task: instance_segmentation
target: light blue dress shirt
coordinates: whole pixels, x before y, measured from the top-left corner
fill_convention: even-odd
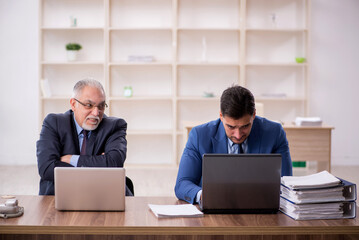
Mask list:
[[[82,144],[84,136],[82,132],[83,130],[83,128],[79,125],[74,116],[73,120],[74,119],[75,124],[78,136],[79,143],[79,147],[80,149],[82,148]],[[80,155],[72,155],[71,159],[70,160],[70,164],[75,167],[77,167],[78,162]],[[91,131],[89,131],[88,135],[88,139],[90,137],[91,133]]]

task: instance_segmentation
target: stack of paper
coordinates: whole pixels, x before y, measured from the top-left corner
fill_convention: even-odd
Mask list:
[[[287,214],[293,218],[297,220],[322,219],[326,219],[343,218],[343,203],[339,202],[318,204],[312,204],[298,205],[285,200],[281,197],[280,202],[281,211]]]
[[[340,179],[337,178],[328,172],[327,171],[323,171],[318,173],[310,175],[304,176],[283,176],[281,179],[281,183],[286,186],[292,189],[320,188],[327,187],[336,186],[340,184],[341,183]]]
[[[318,117],[297,117],[295,121],[295,124],[298,126],[321,126],[322,124],[322,120]]]
[[[296,220],[321,219],[354,218],[356,214],[355,199],[356,201],[356,185],[344,180],[339,179],[326,171],[302,177],[284,176],[281,180],[281,191],[280,210],[284,213]]]
[[[148,204],[149,207],[155,215],[155,216],[159,218],[172,217],[202,217],[203,213],[197,209],[197,207],[191,204],[170,205],[160,205]]]
[[[332,188],[328,188],[309,190],[293,190],[288,188],[284,186],[281,186],[281,196],[285,198],[285,199],[289,199],[293,202],[297,204],[302,203],[307,203],[326,202],[343,201],[346,199],[343,195],[343,188],[341,187]]]

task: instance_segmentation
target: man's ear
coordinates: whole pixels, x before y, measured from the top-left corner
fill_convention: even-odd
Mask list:
[[[75,109],[76,100],[73,98],[71,98],[70,101],[70,103],[72,111],[76,110]]]
[[[255,118],[256,114],[256,109],[254,109],[253,118]]]
[[[223,116],[223,115],[221,111],[219,112],[220,114],[220,119],[222,122]]]

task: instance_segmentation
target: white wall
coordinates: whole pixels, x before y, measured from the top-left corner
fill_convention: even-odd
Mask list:
[[[0,164],[36,164],[36,152],[35,143],[38,136],[38,89],[37,85],[38,73],[38,48],[37,44],[38,34],[38,1],[34,0],[18,0],[14,1],[6,0],[0,0],[0,82],[1,80],[0,94]]]
[[[320,116],[328,124],[335,126],[332,139],[332,161],[334,165],[359,165],[359,125],[356,121],[359,116],[359,96],[357,92],[359,88],[359,26],[359,0],[312,0],[312,13],[311,86],[310,95],[311,99],[310,112],[312,116]],[[37,83],[38,75],[38,0],[0,0],[0,79],[1,83],[0,94],[0,120],[0,164],[36,164],[36,150],[35,145],[38,138],[38,87]],[[14,44],[17,49],[12,49]]]
[[[320,116],[326,123],[335,127],[332,137],[332,161],[333,165],[359,165],[359,125],[357,121],[359,117],[359,16],[359,0],[312,0],[312,33],[311,54],[312,58],[311,67],[311,87],[310,94],[311,100],[310,109],[311,115]]]

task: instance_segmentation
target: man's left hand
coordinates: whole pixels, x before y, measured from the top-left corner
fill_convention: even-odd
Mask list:
[[[60,160],[63,162],[65,162],[69,164],[70,164],[70,162],[72,155],[65,155],[63,156],[62,156]]]

